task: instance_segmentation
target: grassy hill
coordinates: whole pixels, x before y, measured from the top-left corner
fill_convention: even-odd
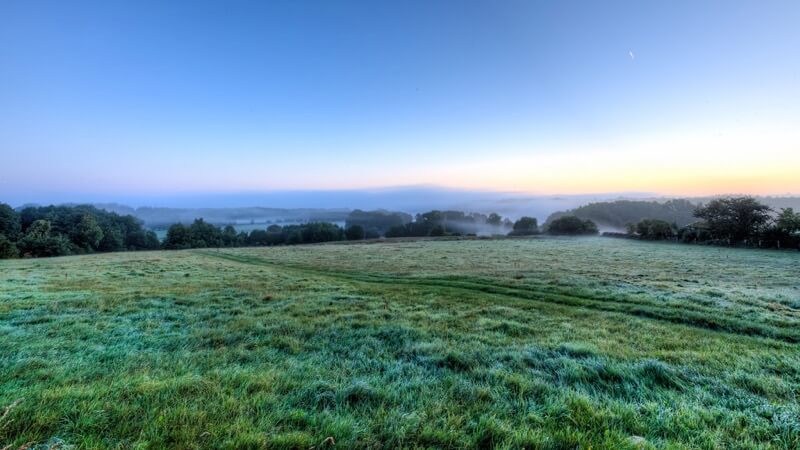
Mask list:
[[[800,443],[800,253],[759,251],[586,238],[395,242],[193,251],[119,253],[34,260],[0,261],[0,448],[26,445],[137,448],[398,448],[442,447],[459,448],[797,448]]]

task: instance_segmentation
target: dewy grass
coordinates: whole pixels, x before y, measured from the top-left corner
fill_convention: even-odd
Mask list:
[[[800,353],[797,342],[800,317],[800,254],[687,246],[585,238],[397,242],[195,251],[126,253],[0,262],[0,447],[115,448],[797,448],[800,444]]]

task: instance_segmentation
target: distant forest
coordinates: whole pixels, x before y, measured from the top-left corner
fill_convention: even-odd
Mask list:
[[[545,226],[560,217],[570,215],[594,221],[601,227],[608,227],[622,231],[630,224],[635,224],[644,219],[656,219],[665,221],[671,224],[675,224],[679,227],[686,226],[698,220],[693,214],[699,205],[684,199],[677,199],[664,202],[646,201],[620,200],[612,202],[601,202],[593,203],[563,212],[557,212],[550,215],[545,223]]]
[[[336,212],[335,219],[345,222],[343,227],[325,220],[316,220],[305,223],[282,225],[276,223],[248,231],[237,231],[232,223],[221,227],[196,217],[190,224],[179,222],[169,225],[164,239],[160,240],[152,230],[146,228],[142,219],[129,214],[120,214],[88,205],[29,207],[15,209],[0,202],[0,258],[57,256],[98,252],[284,245],[379,238],[463,236],[525,236],[543,233],[554,235],[597,235],[601,227],[613,227],[619,231],[605,232],[606,236],[648,240],[669,240],[681,242],[768,248],[800,248],[800,214],[789,208],[774,209],[751,197],[729,197],[710,200],[707,204],[694,204],[686,200],[672,200],[664,202],[632,201],[600,202],[583,206],[570,211],[553,213],[541,228],[536,218],[524,216],[515,220],[492,213],[433,210],[413,216],[404,212],[354,210],[343,216]]]

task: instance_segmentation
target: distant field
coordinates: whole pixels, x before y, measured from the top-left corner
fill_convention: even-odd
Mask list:
[[[0,448],[25,444],[133,448],[430,448],[800,448],[800,252],[743,250],[596,238],[542,239],[427,241],[107,254],[33,260],[0,261]]]

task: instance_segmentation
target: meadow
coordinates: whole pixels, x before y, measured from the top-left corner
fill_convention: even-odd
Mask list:
[[[532,448],[561,449],[590,448],[799,448],[800,440],[800,252],[760,251],[595,238],[534,238],[394,241],[278,247],[118,253],[39,259],[0,261],[0,448]]]

